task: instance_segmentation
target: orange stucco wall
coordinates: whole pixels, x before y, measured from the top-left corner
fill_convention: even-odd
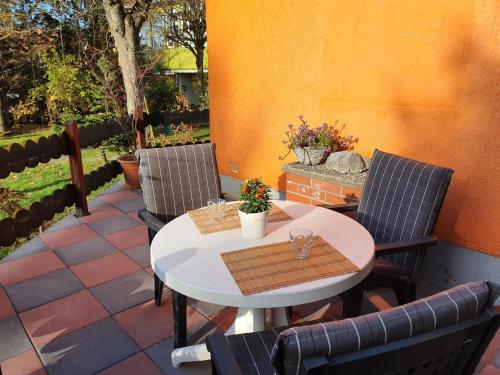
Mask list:
[[[496,0],[305,0],[299,1],[207,0],[207,10],[211,127],[221,173],[238,178],[262,176],[273,188],[285,189],[278,156],[285,151],[280,142],[287,123],[296,121],[296,115],[302,114],[313,123],[341,121],[348,125],[348,132],[359,136],[358,152],[370,156],[374,148],[453,168],[455,173],[438,225],[438,237],[460,245],[500,255],[500,2]],[[239,163],[239,173],[230,172],[229,161]]]

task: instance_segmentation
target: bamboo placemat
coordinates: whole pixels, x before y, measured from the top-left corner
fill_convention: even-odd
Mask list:
[[[289,241],[245,249],[221,253],[222,257],[243,295],[247,295],[329,277],[332,277],[359,271],[359,268],[319,236],[314,236],[310,258],[305,259],[299,259],[294,256]]]
[[[202,234],[208,234],[226,230],[235,229],[240,227],[240,220],[238,214],[238,207],[242,204],[238,202],[224,205],[225,212],[223,221],[217,222],[212,219],[206,207],[196,210],[188,211],[188,214]],[[283,221],[293,219],[288,214],[274,204],[272,204],[268,218],[269,222]]]

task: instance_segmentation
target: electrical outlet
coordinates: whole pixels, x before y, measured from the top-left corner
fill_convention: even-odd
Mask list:
[[[234,173],[239,173],[239,167],[237,163],[232,161],[230,161],[229,166],[230,171]]]

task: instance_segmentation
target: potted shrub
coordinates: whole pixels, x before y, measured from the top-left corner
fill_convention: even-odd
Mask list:
[[[139,167],[134,153],[136,149],[135,141],[131,132],[125,132],[110,138],[102,142],[101,146],[103,150],[107,150],[111,152],[119,153],[121,155],[116,159],[119,162],[123,172],[126,186],[132,189],[140,189],[139,174]]]
[[[270,197],[270,188],[262,182],[261,178],[254,178],[243,182],[242,182],[240,190],[240,198],[243,202],[239,208],[238,212],[240,219],[243,236],[249,238],[263,238],[266,234],[266,228],[268,220],[268,213],[271,206]]]
[[[342,132],[345,126],[344,124],[341,128],[337,128],[337,122],[332,126],[325,123],[316,128],[310,128],[309,124],[300,114],[299,118],[301,122],[297,128],[292,124],[288,124],[288,130],[285,132],[286,138],[283,142],[288,148],[288,153],[279,159],[283,160],[292,150],[295,154],[299,163],[313,166],[321,163],[332,152],[352,149],[352,145],[358,140],[350,136],[343,136]]]

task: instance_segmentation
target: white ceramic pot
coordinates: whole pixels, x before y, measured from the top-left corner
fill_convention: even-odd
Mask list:
[[[266,229],[268,221],[268,211],[257,213],[252,213],[248,214],[239,210],[238,212],[240,219],[242,231],[242,235],[247,238],[263,238],[266,234]]]

